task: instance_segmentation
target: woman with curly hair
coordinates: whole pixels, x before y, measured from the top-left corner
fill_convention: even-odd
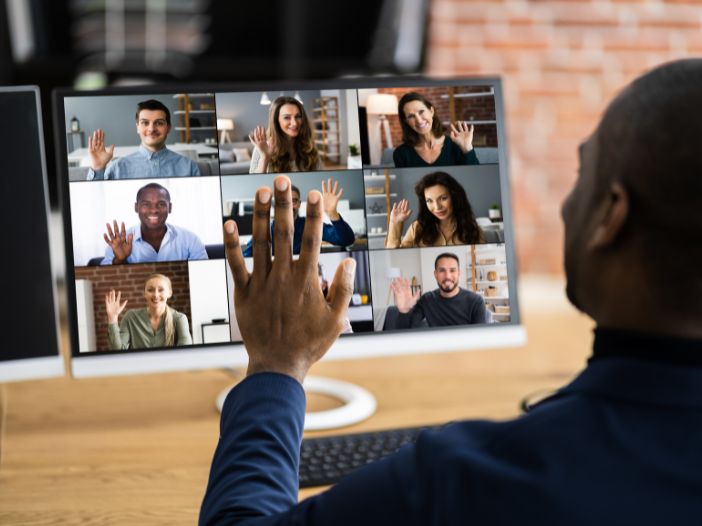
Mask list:
[[[416,92],[409,92],[402,96],[398,104],[398,115],[402,130],[403,143],[396,148],[393,153],[393,159],[396,167],[417,167],[463,165],[477,165],[479,162],[472,143],[473,139],[474,126],[462,121],[458,121],[450,125],[450,131],[448,137],[444,132],[443,126],[435,111],[433,104],[421,94]]]
[[[173,294],[171,282],[169,278],[161,274],[152,274],[146,280],[144,286],[144,296],[147,307],[129,310],[124,316],[121,324],[118,324],[118,317],[126,307],[127,301],[121,302],[121,292],[113,290],[106,294],[105,299],[108,327],[108,342],[111,350],[182,346],[193,344],[186,315],[179,312],[166,304]]]
[[[314,171],[323,168],[322,160],[315,146],[311,128],[302,104],[293,97],[282,96],[275,99],[270,108],[268,126],[267,130],[259,125],[248,137],[255,146],[252,156],[250,167],[250,173],[276,173]]]
[[[386,248],[404,248],[483,243],[485,239],[482,231],[478,225],[464,189],[452,176],[444,172],[433,172],[422,177],[415,186],[419,209],[417,219],[410,226],[405,235],[401,238],[404,223],[410,216],[412,212],[406,199],[393,204],[390,214],[390,221],[385,244]]]

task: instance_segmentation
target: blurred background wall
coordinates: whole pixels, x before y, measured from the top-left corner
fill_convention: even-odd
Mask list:
[[[656,64],[702,53],[702,2],[694,0],[356,0],[353,4],[316,0],[259,0],[255,2],[234,2],[223,0],[5,0],[0,2],[0,84],[38,84],[42,88],[46,134],[51,134],[50,89],[59,86],[97,87],[118,84],[219,81],[232,82],[271,79],[335,78],[344,75],[404,74],[450,75],[498,75],[503,77],[517,246],[521,272],[561,275],[562,228],[558,208],[577,176],[577,145],[591,132],[609,100],[630,80]],[[57,203],[54,167],[50,166],[52,204]],[[52,136],[46,137],[48,152],[52,152]]]
[[[678,0],[499,0],[484,1],[433,0],[430,5],[424,71],[430,75],[498,75],[503,76],[517,247],[521,273],[562,273],[562,226],[559,213],[560,204],[575,181],[578,167],[577,146],[594,128],[606,105],[624,85],[646,70],[663,62],[702,54],[702,2]]]

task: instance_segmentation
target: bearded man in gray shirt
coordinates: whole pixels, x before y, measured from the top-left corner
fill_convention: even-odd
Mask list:
[[[447,252],[438,255],[435,260],[435,266],[434,275],[438,285],[438,289],[426,293],[420,296],[419,291],[413,293],[408,280],[400,278],[394,279],[391,284],[395,304],[399,312],[396,324],[397,329],[423,326],[425,320],[428,327],[435,327],[487,323],[487,314],[483,298],[479,295],[459,287],[460,274],[459,259],[455,254]]]

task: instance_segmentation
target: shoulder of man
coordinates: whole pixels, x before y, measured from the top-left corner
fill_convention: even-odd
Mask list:
[[[484,299],[482,295],[479,294],[462,287],[460,287],[459,295],[473,302],[484,303]]]

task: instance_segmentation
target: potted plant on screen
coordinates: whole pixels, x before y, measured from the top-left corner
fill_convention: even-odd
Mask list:
[[[362,163],[360,151],[359,147],[355,144],[349,144],[348,148],[349,150],[349,155],[347,159],[347,167],[350,169],[358,168],[362,168]]]
[[[495,203],[493,203],[490,207],[488,211],[489,219],[494,222],[498,222],[502,220],[501,210],[499,204]]]

